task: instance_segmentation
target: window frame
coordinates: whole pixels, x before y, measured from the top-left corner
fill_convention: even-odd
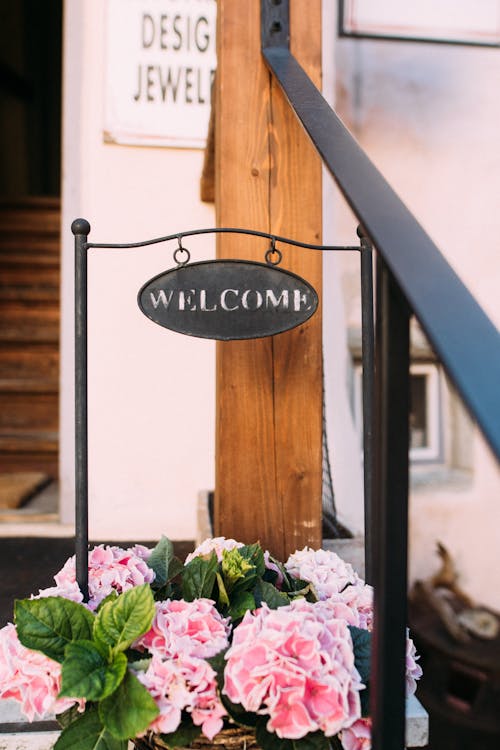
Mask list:
[[[426,375],[426,415],[428,444],[418,448],[410,448],[409,455],[410,462],[415,464],[434,463],[444,463],[443,446],[443,407],[441,373],[439,366],[434,363],[411,362],[410,367],[410,375]],[[354,366],[354,419],[356,430],[358,434],[361,451],[363,442],[362,399],[362,364],[357,362]]]

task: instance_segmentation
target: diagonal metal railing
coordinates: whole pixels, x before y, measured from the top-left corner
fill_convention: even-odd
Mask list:
[[[376,334],[376,405],[372,435],[374,488],[372,504],[365,516],[370,519],[367,565],[375,588],[375,619],[371,690],[372,750],[402,750],[405,740],[405,694],[404,679],[407,584],[408,443],[409,397],[409,324],[411,313],[416,316],[448,375],[453,382],[496,457],[500,459],[500,400],[497,393],[500,380],[500,334],[426,233],[357,143],[289,50],[289,9],[287,0],[261,0],[262,54],[268,68],[334,179],[377,253]]]

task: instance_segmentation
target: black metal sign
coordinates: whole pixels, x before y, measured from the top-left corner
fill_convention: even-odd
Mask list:
[[[139,291],[138,304],[143,313],[154,322],[173,331],[197,337],[222,340],[247,339],[265,337],[291,329],[303,323],[313,315],[318,305],[318,297],[313,287],[301,277],[272,265],[242,260],[215,260],[182,265],[162,273],[147,282]]]

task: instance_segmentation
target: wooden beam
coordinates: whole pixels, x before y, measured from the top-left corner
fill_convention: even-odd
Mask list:
[[[223,342],[217,343],[217,409],[215,533],[247,542],[258,540],[281,560],[300,546],[321,546],[322,420],[322,361],[321,310],[304,325],[287,333],[254,341]],[[262,62],[260,50],[260,1],[253,0],[243,3],[218,0],[218,61],[216,103],[216,208],[218,225],[250,228],[276,233],[308,242],[321,243],[321,163]],[[320,85],[321,29],[320,0],[291,0],[291,48],[314,80]],[[280,246],[283,256],[282,266],[306,278],[320,293],[321,287],[321,253]],[[218,257],[262,260],[269,243],[249,237],[221,235],[218,239]]]

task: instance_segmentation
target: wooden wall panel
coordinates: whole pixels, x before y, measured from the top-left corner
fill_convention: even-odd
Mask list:
[[[215,532],[247,542],[258,540],[280,558],[307,544],[315,547],[321,545],[321,458],[322,393],[321,311],[302,327],[264,340],[217,343],[217,410]],[[216,144],[216,205],[218,225],[259,229],[311,242],[321,242],[321,166],[318,158],[262,62],[260,51],[260,0],[241,3],[219,0]],[[293,0],[291,4],[291,49],[316,81],[320,82],[321,29],[319,0]],[[321,288],[321,253],[283,247],[282,266],[306,278],[320,292]],[[268,242],[239,236],[219,236],[218,256],[263,260]]]

